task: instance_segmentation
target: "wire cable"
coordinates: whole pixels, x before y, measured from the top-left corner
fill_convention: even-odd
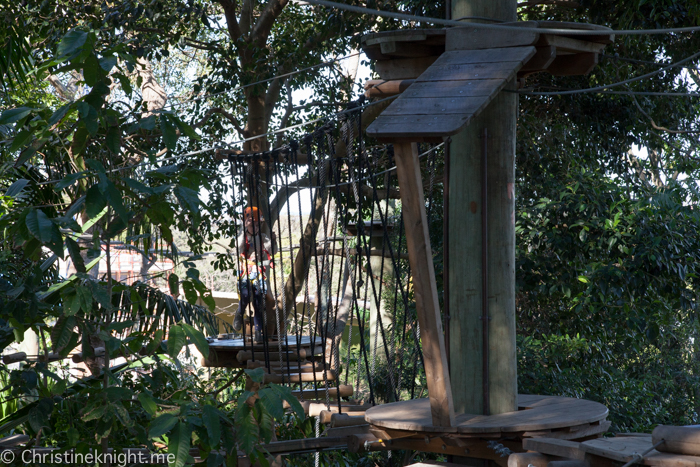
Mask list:
[[[216,96],[229,93],[275,80],[295,75],[307,71],[320,67],[330,65],[337,62],[363,54],[362,52],[358,52],[352,54],[324,62],[291,72],[239,86],[228,90],[187,99],[171,104],[167,104],[165,107],[171,108],[184,105],[190,102],[194,102]],[[172,99],[176,99],[174,96]]]
[[[348,113],[357,111],[383,102],[399,96],[391,96],[389,97],[338,112],[326,117],[322,117],[309,121],[304,122],[291,126],[232,142],[226,144],[229,146],[243,143],[264,137],[273,135],[316,123],[322,120],[328,120]],[[158,160],[157,162],[167,162],[191,156],[213,151],[220,148],[220,146],[214,146]],[[106,173],[113,173],[150,164],[150,161],[144,161],[139,163],[116,168],[104,171]],[[60,182],[63,179],[56,179],[38,183],[38,185],[46,185]],[[85,171],[85,175],[96,175],[97,173],[93,171]]]
[[[581,36],[608,34],[623,35],[648,35],[678,33],[700,31],[700,26],[673,28],[630,30],[597,29],[593,30],[548,28],[533,28],[505,25],[477,23],[468,23],[468,27],[478,29],[487,29],[505,31],[525,31],[549,34],[561,34]],[[376,10],[324,0],[305,0],[306,3],[330,7],[359,13],[403,20],[425,22],[440,25],[465,27],[465,24],[458,21],[412,15],[381,10]]]
[[[543,92],[518,90],[514,91],[506,90],[506,92],[514,92],[519,94],[536,95],[546,96],[549,95],[565,95],[596,92],[601,91],[611,88],[617,87],[658,75],[672,68],[679,67],[679,66],[700,56],[700,52],[698,52],[682,60],[655,71],[636,77],[610,84],[589,88],[560,91],[549,91]]]

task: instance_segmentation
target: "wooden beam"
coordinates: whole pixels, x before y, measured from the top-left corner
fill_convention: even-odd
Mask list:
[[[479,28],[467,26],[463,27],[457,27],[448,29],[446,35],[446,51],[457,50],[465,50],[486,49],[516,47],[534,45],[540,37],[540,34],[530,31],[510,31],[486,30]]]
[[[519,76],[530,73],[546,70],[555,59],[557,56],[557,51],[555,46],[546,46],[542,47],[537,47],[537,53],[522,67],[518,73]]]
[[[426,376],[428,387],[433,425],[447,427],[454,426],[455,418],[449,372],[446,357],[446,352],[433,263],[420,167],[417,144],[413,143],[399,143],[394,145],[396,167],[402,199],[402,206],[409,258],[415,291],[416,308],[421,329],[421,336]]]
[[[387,97],[399,94],[405,91],[410,85],[414,83],[414,79],[407,79],[387,80],[381,79],[383,80],[371,80],[366,82],[364,87],[365,89],[365,96],[368,98],[376,97],[381,98]]]
[[[375,62],[375,68],[381,79],[390,80],[402,80],[418,78],[438,57],[436,54],[432,56],[426,56],[406,58],[400,58],[388,60],[379,60]],[[414,47],[412,44],[410,47]]]
[[[577,54],[558,56],[548,68],[547,71],[556,76],[564,76],[585,75],[591,72],[598,62],[598,53],[580,53],[582,54]]]

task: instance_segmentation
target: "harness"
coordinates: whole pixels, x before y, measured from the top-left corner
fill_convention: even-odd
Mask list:
[[[266,249],[262,248],[262,253],[268,257],[259,263],[246,259],[246,263],[239,274],[239,279],[244,281],[247,280],[252,282],[254,286],[258,287],[261,291],[266,291],[266,268],[268,265],[271,269],[273,268],[272,255]],[[244,233],[244,238],[245,242],[244,249],[244,255],[247,259],[248,254],[251,250],[251,245],[247,233]],[[262,235],[261,237],[261,244],[262,242]]]

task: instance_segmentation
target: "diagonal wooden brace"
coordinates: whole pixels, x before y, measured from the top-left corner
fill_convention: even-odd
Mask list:
[[[430,243],[422,180],[416,143],[394,143],[394,152],[402,202],[402,211],[406,233],[407,245],[415,292],[416,307],[421,331],[421,338],[433,425],[447,427],[456,425],[449,372],[446,357],[446,351],[440,313],[432,254]]]

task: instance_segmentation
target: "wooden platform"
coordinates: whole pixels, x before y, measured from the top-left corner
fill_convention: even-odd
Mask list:
[[[572,427],[598,426],[608,416],[608,410],[604,405],[590,401],[556,396],[518,395],[519,411],[490,416],[467,414],[457,415],[455,427],[440,427],[432,425],[430,408],[428,399],[413,400],[376,406],[366,411],[365,420],[375,427],[385,429],[407,431],[419,433],[435,433],[458,434],[462,436],[504,435],[511,434],[539,433],[542,437],[545,431],[566,430],[574,434],[577,430],[569,431]]]
[[[561,441],[546,438],[525,440],[523,445],[525,449],[536,451],[549,456],[569,458],[578,460],[588,466],[615,465],[621,465],[636,459],[640,465],[671,467],[700,467],[700,457],[696,456],[669,453],[652,450],[646,454],[640,460],[640,456],[653,447],[651,435],[620,435],[615,437],[590,440],[581,443],[569,442],[562,443]]]

